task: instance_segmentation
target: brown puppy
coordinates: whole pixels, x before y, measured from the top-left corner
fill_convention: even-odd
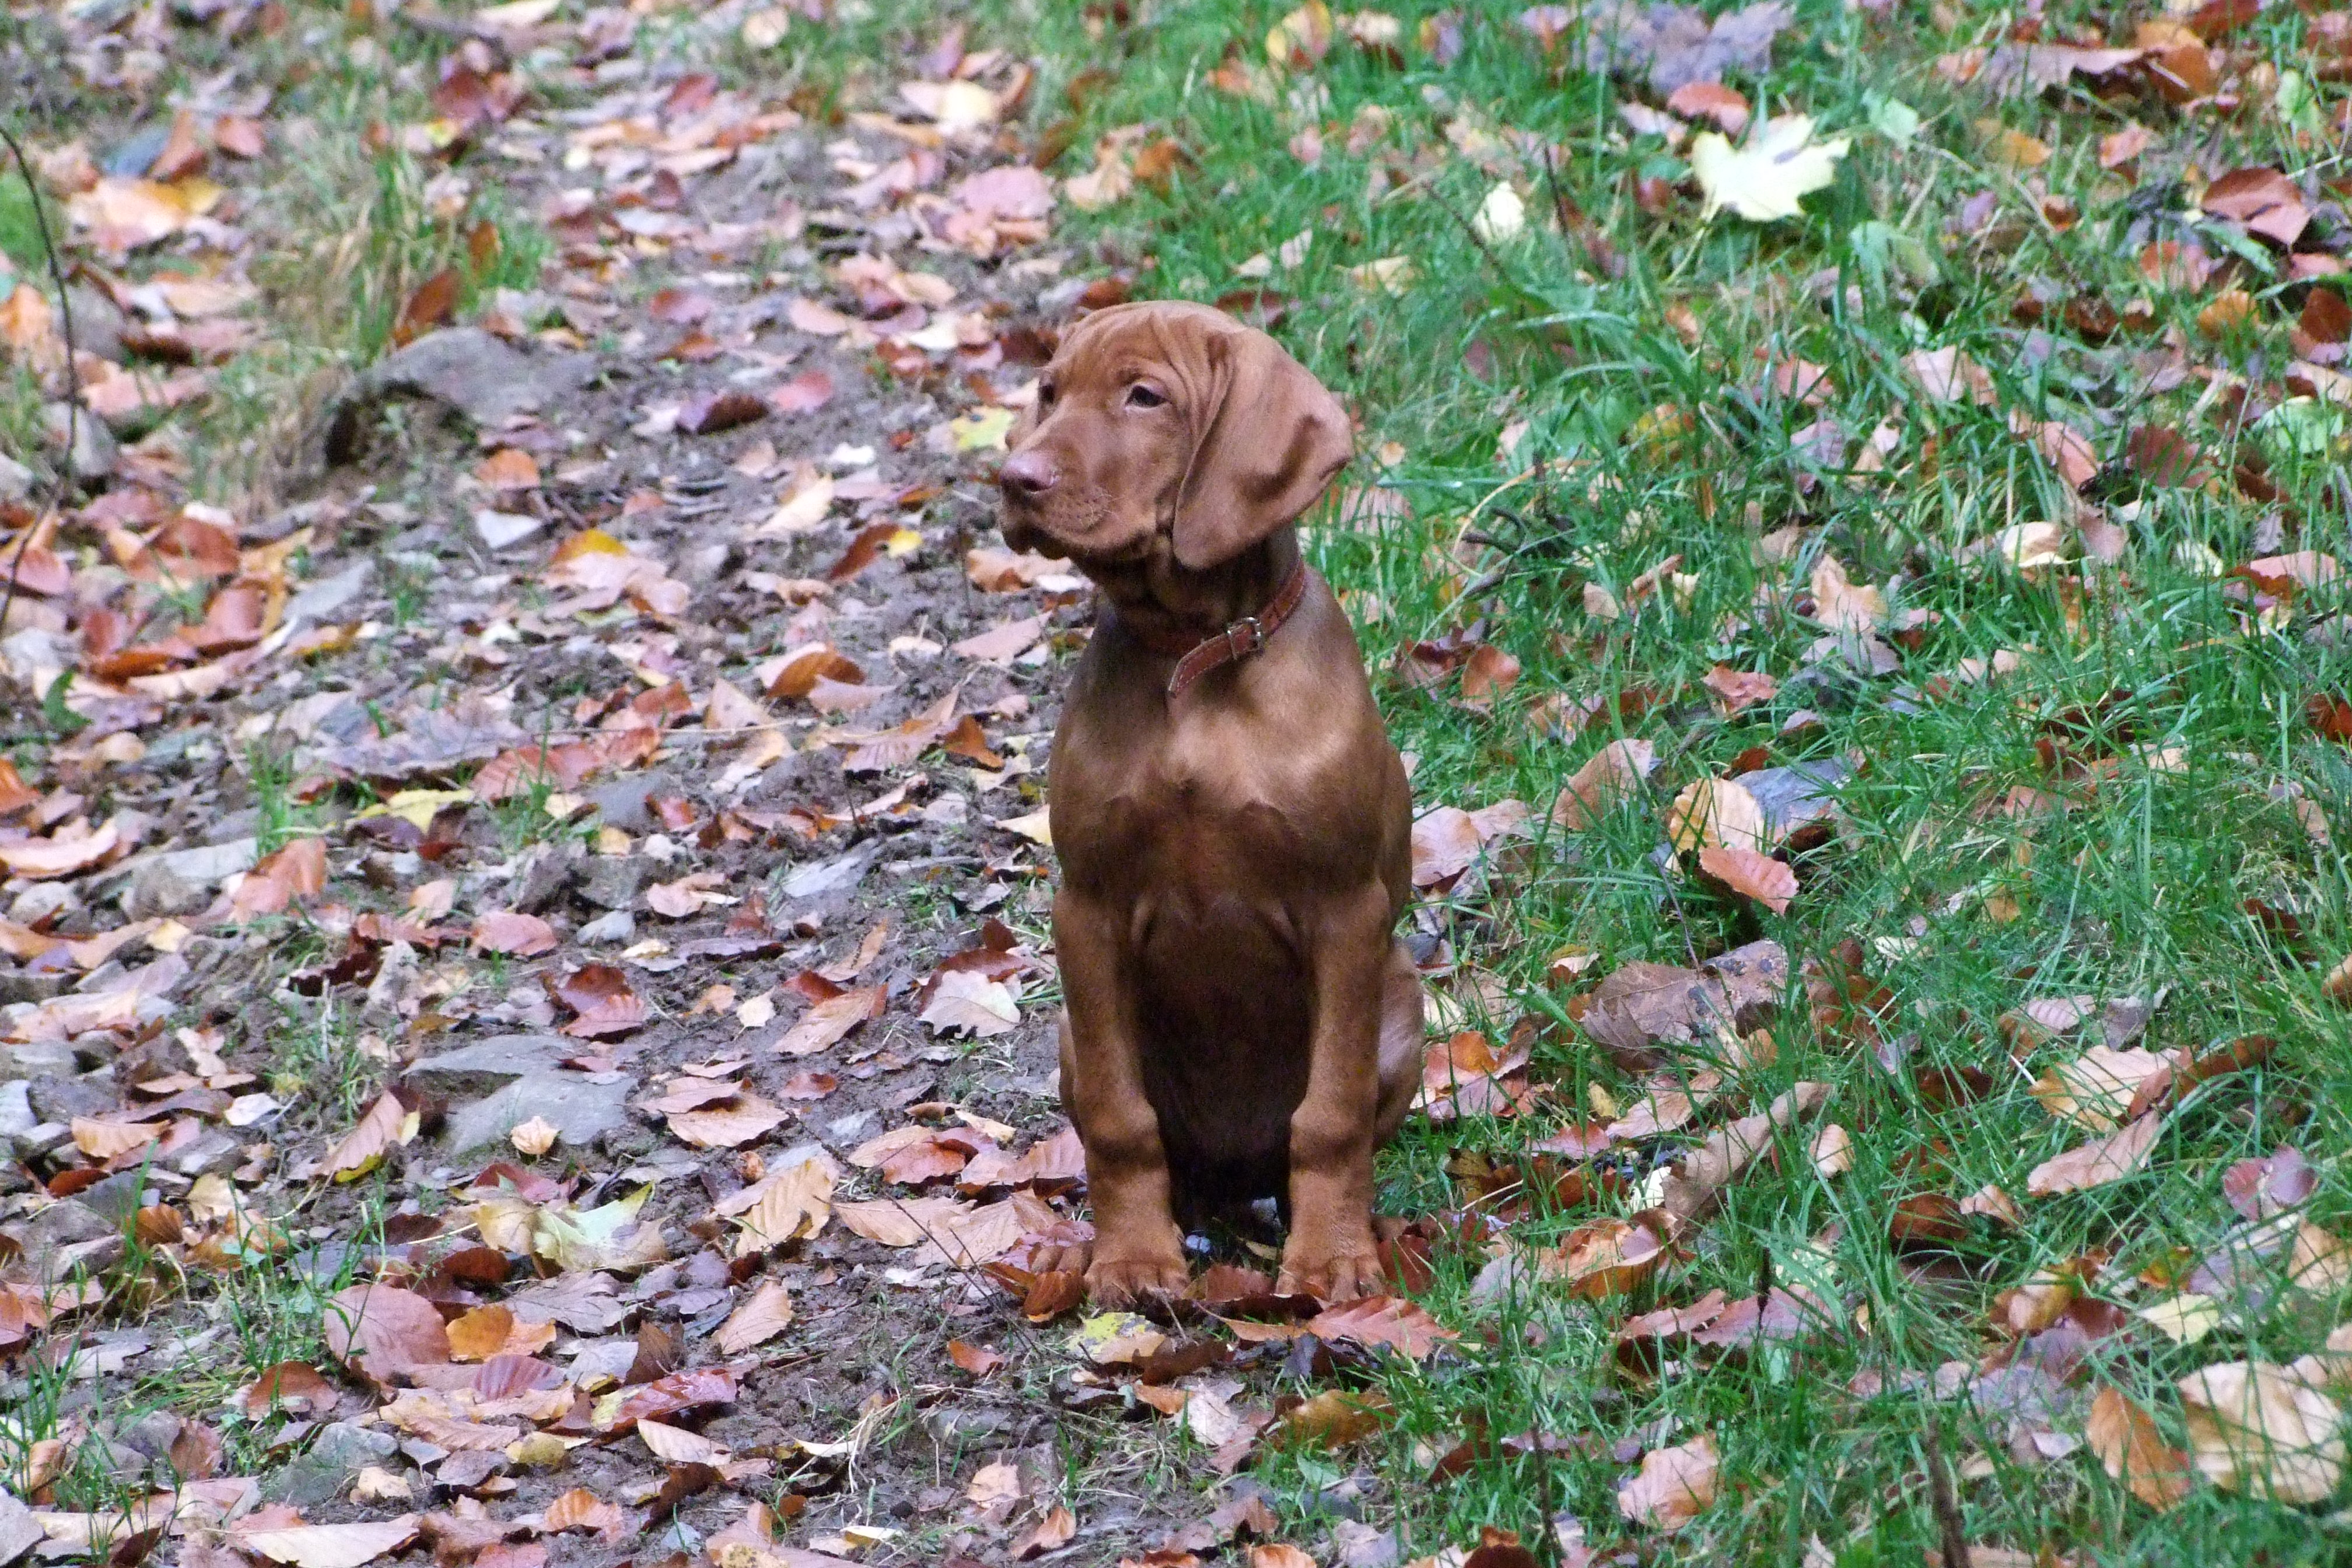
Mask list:
[[[1072,559],[1101,589],[1100,620],[1078,666],[1052,748],[1049,818],[1062,872],[1054,928],[1066,1001],[1061,1036],[1062,1095],[1086,1147],[1097,1240],[1040,1264],[1084,1269],[1099,1300],[1182,1291],[1188,1280],[1178,1221],[1260,1195],[1286,1198],[1290,1226],[1278,1289],[1345,1300],[1381,1289],[1370,1218],[1373,1150],[1402,1121],[1418,1080],[1423,1034],[1418,975],[1391,932],[1410,891],[1408,781],[1375,710],[1351,627],[1325,584],[1304,567],[1293,525],[1349,456],[1349,424],[1332,396],[1272,339],[1204,306],[1146,302],[1102,310],[1073,327],[1040,378],[1037,405],[1014,434],[1001,479],[1007,541]]]

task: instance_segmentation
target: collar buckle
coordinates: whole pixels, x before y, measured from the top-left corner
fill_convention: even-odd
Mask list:
[[[1261,652],[1265,643],[1264,629],[1258,616],[1251,615],[1229,624],[1224,632],[1229,658],[1235,661]],[[1236,640],[1245,632],[1247,639],[1245,644]]]

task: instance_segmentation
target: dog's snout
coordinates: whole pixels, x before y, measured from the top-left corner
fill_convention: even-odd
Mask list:
[[[1011,454],[1000,470],[999,483],[1008,493],[1032,499],[1041,497],[1055,487],[1060,477],[1057,466],[1048,453],[1034,447]]]

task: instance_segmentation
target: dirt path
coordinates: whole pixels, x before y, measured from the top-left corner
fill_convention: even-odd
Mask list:
[[[442,1561],[613,1563],[777,1541],[877,1561],[1112,1560],[1206,1512],[1169,1483],[1173,1448],[1145,1405],[1069,1379],[1070,1352],[980,1268],[1075,1206],[1080,1167],[1055,1095],[1041,785],[1061,674],[1087,621],[1080,584],[996,543],[985,468],[1083,282],[1050,237],[1050,189],[989,132],[870,113],[831,127],[658,64],[551,114],[484,115],[455,178],[496,183],[555,238],[534,289],[485,290],[467,317],[420,332],[341,391],[303,437],[326,461],[268,517],[182,509],[184,477],[131,467],[66,522],[63,544],[129,529],[130,597],[153,615],[142,563],[204,584],[284,568],[251,637],[212,598],[184,658],[143,658],[145,622],[93,658],[84,578],[11,623],[18,676],[88,722],[50,752],[27,845],[85,845],[84,820],[123,839],[68,876],[10,883],[28,962],[14,978],[17,1150],[47,1188],[17,1199],[18,1298],[79,1310],[79,1359],[16,1390],[53,1403],[22,1477],[51,1537],[107,1539],[180,1507],[165,1547],[184,1563],[234,1561],[274,1528],[318,1552],[425,1542]],[[927,64],[943,91],[1006,94],[1026,68],[950,43]],[[74,991],[48,947],[123,928],[137,927]],[[85,1278],[148,1304],[135,1319],[104,1310]]]

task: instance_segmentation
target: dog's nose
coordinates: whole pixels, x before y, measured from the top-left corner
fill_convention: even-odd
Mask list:
[[[1058,471],[1050,456],[1041,449],[1033,447],[1012,454],[1002,467],[999,480],[1001,487],[1009,492],[1034,499],[1050,490],[1058,481]]]

